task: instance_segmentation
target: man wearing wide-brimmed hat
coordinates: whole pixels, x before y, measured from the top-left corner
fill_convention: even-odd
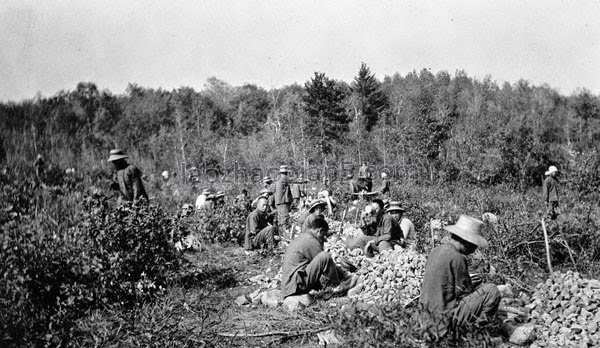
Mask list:
[[[398,223],[403,233],[404,239],[407,244],[411,244],[415,242],[415,233],[414,224],[407,218],[403,216],[403,215],[406,210],[402,207],[400,202],[396,201],[391,201],[386,208],[386,213],[390,214]]]
[[[275,182],[275,186],[274,201],[278,214],[278,223],[280,228],[280,232],[286,229],[288,225],[289,215],[291,205],[293,201],[293,197],[291,192],[288,174],[290,170],[289,166],[285,165],[281,165],[279,170],[280,174],[280,178]]]
[[[149,200],[143,184],[141,171],[136,167],[130,164],[128,164],[126,160],[128,157],[121,149],[112,149],[107,161],[112,163],[116,171],[113,177],[113,181],[111,188],[120,192],[120,196],[119,200],[132,201],[137,201],[143,198]]]
[[[450,233],[450,241],[433,249],[428,257],[420,297],[420,302],[428,312],[437,321],[440,335],[444,335],[449,327],[460,327],[473,322],[480,317],[490,317],[496,313],[501,297],[499,290],[494,284],[484,284],[474,289],[468,270],[466,256],[472,253],[479,247],[483,248],[489,246],[482,234],[483,222],[467,215],[461,215],[455,224],[443,228]]]
[[[307,226],[318,216],[322,214],[325,210],[327,206],[326,202],[320,199],[316,199],[310,202],[309,209],[302,214],[298,219],[297,223],[301,226],[301,234],[307,230]]]
[[[558,191],[558,181],[556,177],[558,170],[556,166],[550,166],[547,172],[545,172],[546,178],[543,183],[543,198],[547,209],[547,213],[549,217],[553,220],[557,219],[558,212],[557,214],[559,192]]]

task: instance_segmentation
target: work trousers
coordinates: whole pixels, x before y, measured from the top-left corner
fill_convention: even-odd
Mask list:
[[[558,201],[551,201],[547,202],[547,214],[550,218],[552,220],[556,220],[558,213],[557,208],[558,210]]]
[[[361,236],[354,238],[348,239],[346,242],[346,247],[351,250],[359,248],[363,250],[369,241],[375,240],[378,237],[374,236],[361,235]],[[377,252],[388,250],[392,250],[395,245],[387,241],[382,241],[377,244],[373,245],[372,249]]]
[[[289,228],[289,215],[290,211],[291,203],[282,203],[276,205],[278,216],[278,223],[280,227],[281,225],[281,231],[284,231],[288,226]]]
[[[497,310],[501,299],[501,295],[496,285],[492,284],[485,284],[480,286],[473,292],[460,300],[452,311],[452,325],[455,327],[459,327],[464,326],[468,323],[473,323],[481,316],[489,317],[493,316]]]
[[[265,247],[271,250],[274,248],[274,242],[275,226],[267,226],[254,236],[250,236],[250,235],[246,233],[244,246],[246,250],[251,250],[265,248]]]
[[[299,288],[300,291],[306,293],[313,289],[318,290],[325,286],[337,286],[341,281],[345,280],[348,276],[344,270],[337,266],[328,252],[322,251],[307,265],[303,272],[300,273],[303,283]]]

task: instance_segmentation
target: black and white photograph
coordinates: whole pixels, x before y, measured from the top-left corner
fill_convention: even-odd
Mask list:
[[[582,348],[600,345],[600,0],[461,1],[256,0],[2,0],[0,12],[0,347],[186,348],[271,347],[297,348],[364,347]]]

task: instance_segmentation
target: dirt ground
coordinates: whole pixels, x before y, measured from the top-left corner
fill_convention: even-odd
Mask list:
[[[317,331],[324,326],[323,316],[319,311],[320,306],[339,305],[336,301],[329,303],[322,302],[296,313],[290,313],[280,308],[270,308],[260,304],[239,306],[233,302],[240,295],[247,295],[260,288],[260,284],[248,282],[250,278],[259,275],[267,275],[275,277],[281,266],[282,252],[272,255],[265,255],[255,252],[247,252],[237,246],[227,246],[213,245],[204,248],[200,251],[186,254],[186,259],[190,261],[192,266],[199,269],[210,267],[223,270],[225,283],[200,288],[195,292],[194,288],[189,289],[189,298],[197,302],[190,305],[197,308],[203,308],[205,313],[201,323],[203,332],[212,339],[206,341],[206,346],[227,347],[319,347],[317,333],[299,334],[296,332]],[[187,326],[198,325],[198,314],[193,312],[184,313],[182,320],[187,322]]]

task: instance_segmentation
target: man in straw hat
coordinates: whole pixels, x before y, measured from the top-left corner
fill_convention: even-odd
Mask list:
[[[304,233],[308,228],[312,221],[324,212],[327,206],[326,202],[320,199],[316,199],[311,202],[307,211],[303,212],[298,219],[298,223],[301,227],[301,233]]]
[[[278,222],[281,232],[288,226],[288,222],[291,205],[293,201],[293,197],[291,192],[290,185],[288,177],[289,170],[289,166],[285,165],[281,165],[279,170],[280,174],[280,178],[275,182],[275,186],[274,201],[278,214]]]
[[[386,213],[390,214],[396,221],[399,225],[402,231],[404,239],[406,243],[410,244],[414,243],[415,233],[414,224],[410,220],[403,216],[403,215],[406,210],[401,206],[400,202],[396,201],[391,201],[386,208]]]
[[[246,223],[246,232],[244,238],[244,248],[247,250],[266,248],[270,251],[273,251],[275,241],[276,227],[269,223],[267,213],[267,198],[262,196],[258,198],[256,209],[248,215]]]
[[[484,222],[466,215],[461,215],[455,224],[444,227],[450,234],[450,241],[433,249],[428,257],[423,282],[421,288],[420,302],[432,317],[439,325],[440,334],[444,335],[449,327],[460,327],[473,322],[480,317],[489,317],[495,314],[498,308],[501,297],[499,290],[494,284],[484,284],[474,289],[468,270],[466,256],[472,253],[479,247],[483,248],[489,246],[481,231]]]
[[[324,243],[331,234],[325,218],[321,215],[314,219],[307,227],[307,231],[301,234],[291,242],[284,255],[282,267],[281,292],[283,297],[308,293],[312,290],[320,290],[330,286],[335,287],[331,290],[335,294],[342,295],[357,284],[358,277],[345,271],[333,261],[331,254],[324,251]]]
[[[558,170],[556,166],[550,166],[548,170],[545,173],[546,177],[543,183],[543,198],[547,209],[547,213],[549,217],[554,221],[557,217],[558,213],[556,209],[558,208],[558,199],[559,195],[558,188],[558,181],[556,177]]]
[[[147,200],[149,199],[143,184],[141,171],[136,167],[126,162],[128,156],[124,154],[122,150],[118,149],[112,149],[107,161],[112,163],[116,171],[113,177],[113,182],[110,187],[119,192],[120,194],[119,200],[132,201],[137,201],[143,198]]]

